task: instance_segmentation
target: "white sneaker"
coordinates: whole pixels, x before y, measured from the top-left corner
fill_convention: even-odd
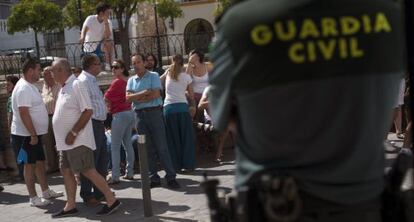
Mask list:
[[[53,198],[62,197],[64,195],[63,192],[57,192],[51,189],[47,189],[49,190],[44,191],[42,195],[44,199],[49,199]]]
[[[50,201],[46,199],[35,196],[36,197],[30,198],[29,204],[30,202],[30,206],[40,207],[45,206],[51,203],[50,202]]]

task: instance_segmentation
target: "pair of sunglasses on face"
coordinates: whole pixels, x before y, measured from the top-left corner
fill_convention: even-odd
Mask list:
[[[111,65],[111,69],[121,69],[121,66],[115,65]]]

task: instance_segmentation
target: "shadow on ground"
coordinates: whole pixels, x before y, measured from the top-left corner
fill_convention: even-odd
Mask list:
[[[170,205],[169,203],[160,201],[152,201],[153,217],[149,218],[144,217],[143,199],[119,198],[122,204],[119,210],[113,214],[108,216],[104,216],[98,217],[95,215],[103,206],[103,205],[95,207],[88,207],[81,203],[77,202],[77,207],[80,212],[81,213],[75,216],[81,220],[84,218],[89,220],[112,221],[136,221],[142,219],[146,221],[151,218],[151,221],[163,221],[162,217],[156,215],[160,215],[166,213],[167,211],[172,212],[182,212],[186,211],[190,209],[190,207],[185,205]],[[65,202],[61,200],[55,200],[52,205],[45,208],[46,209],[45,214],[49,214],[51,215],[64,207]],[[191,220],[171,220],[174,221],[193,221]]]

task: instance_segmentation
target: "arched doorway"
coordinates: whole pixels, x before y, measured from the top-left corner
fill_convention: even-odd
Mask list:
[[[186,25],[184,32],[184,37],[185,47],[186,53],[190,53],[189,52],[194,49],[198,49],[206,53],[208,52],[208,47],[214,35],[214,31],[213,27],[210,22],[204,19],[199,18],[191,21]]]

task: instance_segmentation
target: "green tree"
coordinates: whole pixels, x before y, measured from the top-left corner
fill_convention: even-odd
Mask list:
[[[76,26],[80,28],[82,27],[83,22],[86,18],[88,16],[95,13],[95,7],[98,1],[96,0],[69,0],[63,10],[64,26],[67,27],[76,27]],[[81,8],[80,12],[78,11],[79,7]],[[80,3],[80,6],[77,4]]]
[[[171,19],[178,18],[179,18],[183,16],[183,13],[180,7],[179,3],[176,2],[172,0],[159,0],[157,4],[157,13],[159,17],[162,21],[164,23],[164,27],[168,27],[165,24],[166,19],[169,18],[173,18]]]
[[[62,17],[61,10],[59,6],[53,3],[49,2],[45,0],[22,0],[12,8],[11,16],[7,20],[7,30],[9,34],[13,34],[16,32],[25,32],[31,29],[33,30],[35,35],[36,54],[39,59],[40,55],[38,37],[38,33],[45,33],[54,31],[58,29],[62,29]]]
[[[130,19],[133,14],[138,11],[138,3],[145,2],[145,1],[153,3],[153,0],[81,0],[81,15],[82,23],[87,16],[95,13],[95,7],[98,2],[105,2],[111,5],[112,10],[118,23],[118,26],[120,34],[120,41],[122,53],[122,58],[126,63],[129,67],[130,54],[129,45],[129,29]],[[69,27],[79,26],[81,23],[78,10],[79,6],[77,4],[78,0],[69,0],[67,4],[64,9],[65,25]],[[158,12],[161,10],[163,18],[172,17],[177,17],[177,11],[171,10],[171,4],[168,4],[169,9],[164,11],[163,7],[164,3],[160,8],[161,8]],[[174,0],[160,0],[163,2],[174,2]]]

